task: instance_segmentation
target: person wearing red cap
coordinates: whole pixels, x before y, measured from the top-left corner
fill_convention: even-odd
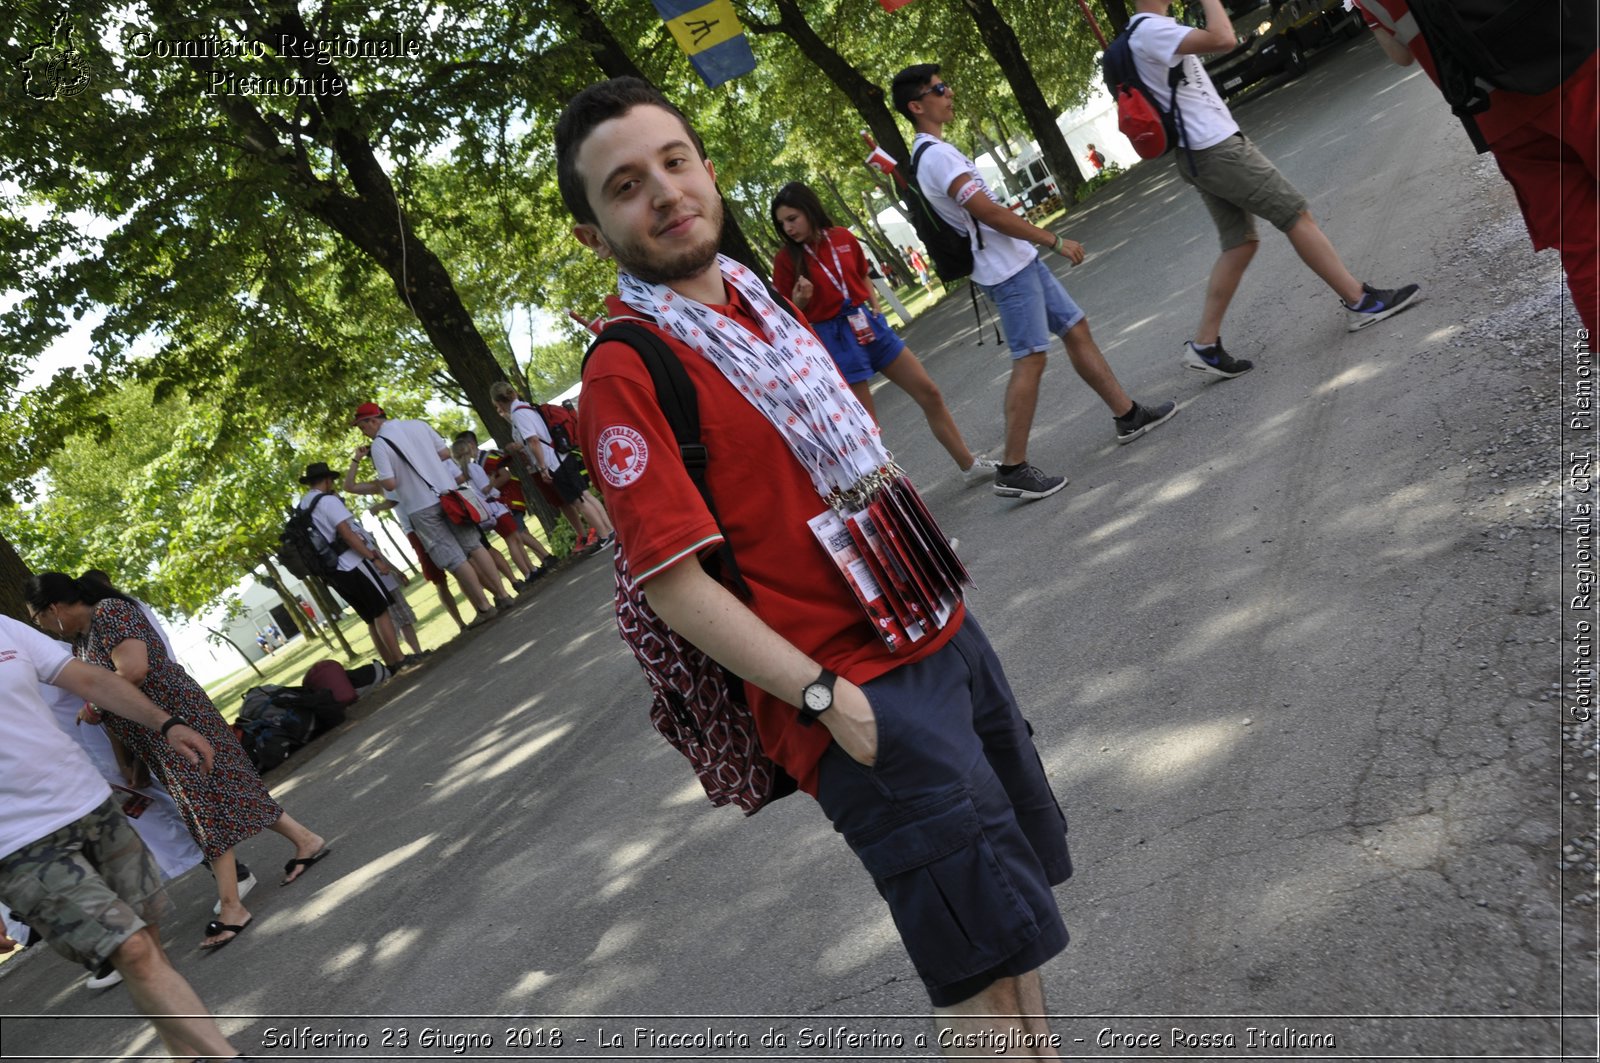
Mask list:
[[[444,441],[433,428],[421,420],[389,420],[381,407],[370,402],[359,405],[352,422],[372,443],[368,449],[380,484],[387,490],[397,491],[399,507],[408,517],[437,566],[454,574],[478,614],[469,627],[497,615],[497,607],[490,605],[484,589],[491,591],[499,604],[509,604],[513,599],[504,591],[500,577],[474,526],[458,526],[446,520],[438,496],[456,487],[460,479],[447,462],[450,452]]]

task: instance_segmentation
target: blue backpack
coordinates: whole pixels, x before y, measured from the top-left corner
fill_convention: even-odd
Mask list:
[[[1142,82],[1131,47],[1131,36],[1143,19],[1136,18],[1110,42],[1102,56],[1102,66],[1107,87],[1117,104],[1119,127],[1141,158],[1158,158],[1180,145],[1183,120],[1176,93],[1177,87],[1185,78],[1182,61],[1168,70],[1169,99],[1163,107],[1150,88]],[[1185,147],[1191,174],[1197,172],[1191,151]]]

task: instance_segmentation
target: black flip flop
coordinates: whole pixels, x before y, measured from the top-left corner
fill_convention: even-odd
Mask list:
[[[205,928],[205,936],[210,937],[218,934],[230,932],[234,935],[214,944],[200,944],[201,951],[214,951],[219,950],[238,938],[253,922],[253,915],[242,924],[224,924],[216,920],[210,921]]]
[[[298,866],[304,869],[292,879],[288,879],[280,883],[280,887],[289,885],[301,878],[313,866],[331,853],[331,847],[326,846],[308,858],[295,858],[287,861],[284,867],[284,874],[291,875]]]

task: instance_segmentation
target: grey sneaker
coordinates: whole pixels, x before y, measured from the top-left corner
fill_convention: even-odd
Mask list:
[[[1019,498],[1026,500],[1038,500],[1050,496],[1065,487],[1068,481],[1065,477],[1048,476],[1029,463],[1008,474],[997,472],[994,481],[994,492],[997,496]]]
[[[1205,351],[1198,350],[1192,341],[1186,342],[1182,360],[1186,367],[1206,374],[1224,379],[1232,379],[1253,369],[1253,363],[1248,360],[1234,358],[1226,352],[1220,339],[1213,347]]]
[[[985,483],[993,483],[997,474],[999,463],[992,459],[982,456],[976,456],[973,464],[962,472],[963,482],[969,487]]]
[[[1118,444],[1127,444],[1173,417],[1177,411],[1175,402],[1169,401],[1154,407],[1146,407],[1135,402],[1133,409],[1123,417],[1114,418]]]
[[[1413,283],[1394,290],[1380,290],[1363,283],[1363,298],[1355,307],[1341,301],[1349,316],[1348,331],[1357,331],[1411,307],[1421,301],[1420,287]]]
[[[473,629],[479,627],[492,620],[499,615],[499,609],[495,606],[491,605],[490,607],[477,613],[473,620],[466,625],[467,629]]]

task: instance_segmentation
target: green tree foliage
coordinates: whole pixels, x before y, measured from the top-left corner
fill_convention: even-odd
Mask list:
[[[712,91],[701,83],[649,4],[618,0],[533,0],[525,4],[406,5],[395,0],[329,0],[311,7],[284,0],[146,0],[131,7],[106,0],[32,1],[0,8],[0,57],[16,70],[43,41],[69,48],[83,76],[44,97],[9,91],[0,143],[0,430],[16,443],[0,459],[0,490],[18,504],[0,512],[0,530],[33,568],[103,564],[153,602],[196,609],[265,550],[302,464],[319,457],[338,465],[348,451],[350,406],[373,397],[403,416],[443,399],[466,405],[491,435],[503,428],[486,395],[492,381],[508,376],[538,396],[574,380],[586,335],[565,313],[599,314],[613,269],[578,247],[554,186],[551,132],[558,109],[580,87],[607,75],[638,73],[659,85],[690,114],[707,141],[737,234],[726,249],[765,267],[779,244],[767,218],[771,193],[791,178],[812,182],[843,221],[886,185],[864,167],[863,129],[902,159],[910,130],[882,99],[892,74],[909,62],[939,61],[962,94],[955,140],[973,155],[1029,126],[1002,69],[974,43],[973,12],[928,0],[886,15],[874,0],[738,0],[761,62],[756,72]],[[1042,0],[1004,0],[987,18],[1008,23],[1049,107],[1074,104],[1093,75],[1088,31],[1076,11]],[[30,367],[86,315],[95,315],[83,369],[67,371],[24,395],[17,388]],[[533,317],[554,322],[559,340],[537,338],[526,369],[514,357]],[[335,43],[391,41],[399,57],[328,53]],[[203,54],[163,55],[160,42],[222,42]],[[0,563],[0,590],[15,599],[16,577]],[[260,88],[289,80],[298,94],[260,95]]]

